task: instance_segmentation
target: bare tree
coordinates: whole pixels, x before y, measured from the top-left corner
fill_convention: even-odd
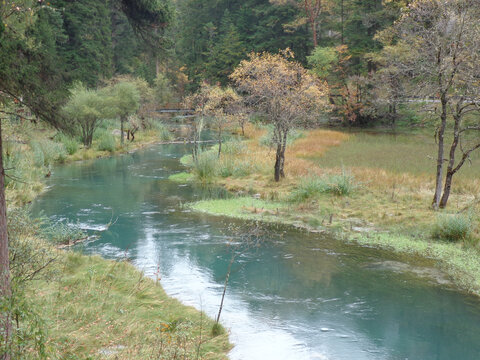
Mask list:
[[[244,94],[248,105],[264,115],[268,122],[273,125],[273,143],[276,147],[276,159],[274,169],[275,182],[285,177],[284,170],[285,154],[288,133],[292,128],[307,124],[315,119],[319,110],[326,107],[327,101],[327,85],[311,75],[298,63],[293,60],[293,53],[288,49],[278,54],[260,53],[251,53],[248,60],[243,60],[230,77],[237,86],[240,93]]]
[[[476,0],[418,0],[411,3],[399,21],[395,24],[393,29],[383,32],[379,37],[386,45],[383,54],[390,70],[407,83],[405,87],[405,95],[433,99],[435,104],[440,104],[435,109],[439,122],[435,135],[438,144],[436,160],[435,192],[432,204],[433,209],[446,207],[451,189],[453,177],[469,158],[472,152],[480,148],[480,137],[471,133],[480,131],[479,116],[466,116],[473,113],[480,114],[480,90],[479,85],[480,69],[480,3]],[[452,141],[449,150],[445,149],[450,129]],[[391,55],[400,53],[394,49],[402,49],[404,55],[397,57]],[[447,167],[444,178],[445,163]]]

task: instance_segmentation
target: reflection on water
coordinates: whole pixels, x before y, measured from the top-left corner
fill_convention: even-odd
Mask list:
[[[452,359],[478,359],[480,352],[480,304],[476,299],[456,293],[415,275],[425,275],[422,269],[413,271],[393,256],[375,250],[348,245],[323,235],[311,234],[282,227],[268,226],[268,236],[263,246],[238,258],[233,269],[221,321],[231,330],[231,341],[236,345],[230,355],[232,359]],[[188,150],[182,145],[163,145],[123,156],[59,167],[49,181],[50,190],[37,200],[34,208],[55,219],[76,222],[89,231],[102,230],[100,238],[85,245],[83,251],[114,259],[126,257],[151,277],[159,276],[167,293],[214,316],[217,311],[230,256],[226,242],[229,234],[226,220],[192,213],[181,207],[182,203],[208,196],[226,196],[222,193],[169,182],[168,175],[183,170],[177,159]],[[113,219],[117,221],[105,231],[105,226]]]

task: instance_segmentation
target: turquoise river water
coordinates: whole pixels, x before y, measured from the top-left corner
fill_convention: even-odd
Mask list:
[[[313,234],[287,227],[268,226],[262,247],[242,254],[234,263],[221,321],[231,332],[230,339],[236,345],[230,353],[230,359],[255,360],[284,359],[351,360],[375,359],[416,360],[480,360],[480,301],[438,283],[439,275],[430,270],[406,264],[391,254],[379,250],[351,245],[322,234]],[[86,253],[99,254],[108,259],[128,258],[149,276],[160,275],[162,285],[168,294],[207,312],[212,317],[216,316],[230,256],[227,244],[229,220],[190,212],[180,205],[210,195],[204,190],[168,181],[168,175],[184,170],[178,159],[189,150],[185,145],[158,145],[126,155],[57,167],[48,182],[49,189],[34,203],[34,211],[41,211],[54,220],[77,223],[87,231],[100,234],[99,238],[79,247]],[[112,218],[116,221],[109,228],[105,228]]]

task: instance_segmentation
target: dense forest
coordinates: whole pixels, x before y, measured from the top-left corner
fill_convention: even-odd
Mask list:
[[[359,245],[396,252],[410,261],[442,269],[457,288],[480,295],[480,181],[480,6],[478,0],[243,0],[5,0],[0,7],[0,359],[74,359],[121,354],[126,359],[177,359],[181,350],[185,359],[223,359],[231,347],[227,333],[219,322],[232,268],[254,248],[262,248],[259,222],[299,227],[314,234],[328,234]],[[148,281],[128,263],[126,246],[122,263],[63,251],[77,244],[111,235],[115,242],[123,236],[110,230],[117,222],[115,210],[136,214],[141,206],[157,199],[161,212],[142,212],[141,222],[154,213],[167,217],[179,211],[187,218],[190,212],[227,216],[247,223],[240,227],[229,225],[223,238],[232,256],[220,265],[227,265],[226,276],[220,274],[221,304],[215,322],[202,315],[171,301],[159,287],[160,264],[154,281]],[[63,195],[72,204],[88,198],[95,203],[110,190],[117,192],[110,220],[94,232],[33,213],[30,205],[54,176],[53,165],[110,157],[117,153],[125,154],[91,175],[73,171],[75,180],[110,179],[112,185],[99,195],[92,186],[86,196]],[[331,258],[322,264],[306,250],[301,260],[287,270],[301,278],[300,284],[331,284],[334,272]],[[172,145],[166,158],[180,160],[160,165],[143,153],[136,159],[132,151],[158,143]],[[169,173],[157,177],[144,174],[130,162],[138,159]],[[169,303],[155,310],[161,324],[151,319],[152,304]],[[99,345],[98,338],[114,327],[115,331]],[[244,247],[236,245],[231,237],[242,239]],[[75,302],[75,311],[63,303]],[[117,265],[125,277],[117,277]]]

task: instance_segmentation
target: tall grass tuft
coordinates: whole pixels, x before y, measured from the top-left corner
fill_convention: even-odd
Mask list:
[[[99,137],[97,145],[97,150],[101,151],[105,151],[114,152],[116,148],[116,142],[115,137],[107,132],[105,132]]]
[[[472,222],[470,217],[462,214],[448,215],[445,214],[438,216],[436,222],[433,227],[431,234],[433,238],[451,241],[451,242],[468,241],[472,238]]]
[[[160,140],[163,141],[172,141],[174,138],[173,134],[169,131],[167,127],[164,123],[157,121],[155,122],[153,122],[153,127],[155,128],[159,135]]]
[[[58,133],[55,137],[56,140],[63,144],[64,147],[66,151],[69,155],[71,155],[75,154],[78,150],[79,145],[77,141],[73,138],[66,135],[62,133]]]
[[[289,200],[293,202],[302,202],[321,194],[328,193],[338,196],[347,196],[352,194],[358,187],[353,176],[349,174],[344,170],[342,170],[342,174],[338,175],[331,175],[323,177],[319,177],[311,176],[303,178],[296,189],[290,195]]]
[[[45,140],[35,140],[30,142],[30,146],[33,152],[33,157],[35,166],[39,167],[44,166],[48,167],[52,165],[56,162],[63,162],[66,157],[66,152],[65,148],[62,143],[57,143],[53,141],[44,139]]]
[[[216,153],[211,151],[207,151],[199,154],[198,158],[194,165],[193,169],[196,176],[201,182],[206,183],[212,182],[213,179],[217,173],[217,165],[218,157]]]

